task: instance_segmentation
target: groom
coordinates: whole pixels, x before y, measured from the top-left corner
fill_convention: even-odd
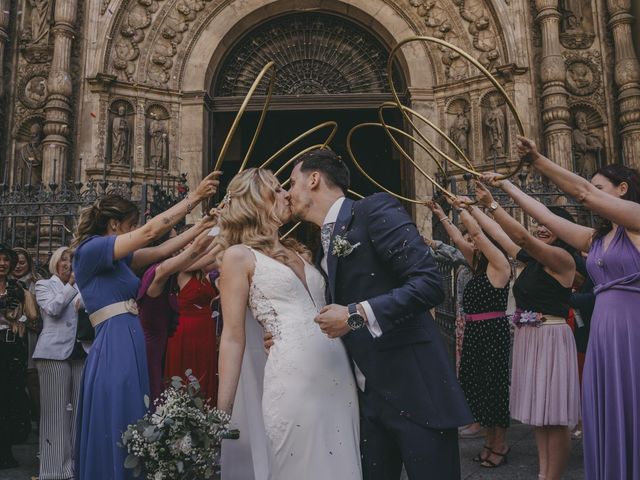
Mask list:
[[[443,302],[441,277],[424,241],[404,208],[391,195],[379,193],[358,201],[345,198],[350,182],[349,170],[339,157],[330,149],[315,149],[303,155],[292,170],[289,198],[293,216],[321,227],[322,250],[317,257],[318,268],[328,276],[327,306],[321,310],[316,320],[323,332],[332,338],[341,337],[352,361],[358,387],[361,423],[361,452],[365,480],[397,480],[403,463],[410,479],[455,480],[461,477],[456,427],[474,422],[449,361],[438,330],[428,310]]]

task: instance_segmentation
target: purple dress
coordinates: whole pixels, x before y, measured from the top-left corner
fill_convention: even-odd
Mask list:
[[[583,377],[583,411],[585,480],[640,480],[640,252],[629,238],[623,228],[618,228],[606,252],[603,249],[602,239],[595,239],[587,260],[588,271],[595,284],[596,299]]]
[[[170,292],[171,288],[171,280],[167,280],[162,293],[157,297],[150,297],[147,292],[153,281],[158,264],[155,264],[148,268],[142,278],[137,297],[139,309],[139,318],[144,332],[149,375],[151,404],[158,398],[163,390],[163,372],[164,358],[170,329],[173,321],[177,321],[177,305]]]

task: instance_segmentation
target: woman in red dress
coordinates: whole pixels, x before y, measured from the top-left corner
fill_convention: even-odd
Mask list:
[[[176,376],[184,377],[186,370],[191,369],[193,374],[200,383],[202,396],[206,399],[211,399],[213,403],[217,397],[217,355],[216,324],[212,316],[212,304],[218,293],[203,271],[183,272],[178,275],[178,283],[180,290],[178,295],[179,317],[179,324],[175,335],[169,339],[166,354],[165,376],[169,377]]]

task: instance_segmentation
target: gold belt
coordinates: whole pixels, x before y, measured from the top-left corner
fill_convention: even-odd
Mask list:
[[[541,326],[558,325],[562,324],[566,324],[566,319],[562,317],[551,315],[542,315],[542,317],[540,318],[542,322]]]

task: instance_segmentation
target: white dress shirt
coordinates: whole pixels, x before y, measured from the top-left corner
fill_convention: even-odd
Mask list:
[[[382,330],[368,301],[359,302],[365,312],[367,321],[366,325],[371,335],[376,338],[382,335]],[[339,197],[330,208],[323,222],[323,225],[336,222],[345,197]],[[354,361],[356,381],[361,391],[364,391],[365,383],[365,377]],[[324,255],[320,263],[323,270],[328,276],[328,266],[327,255]]]

